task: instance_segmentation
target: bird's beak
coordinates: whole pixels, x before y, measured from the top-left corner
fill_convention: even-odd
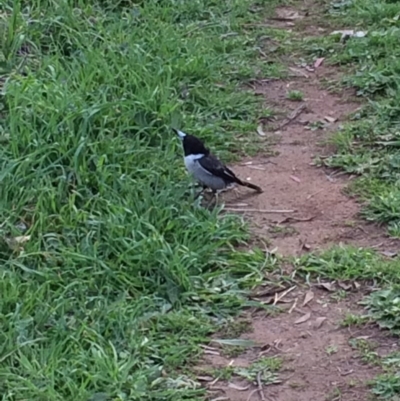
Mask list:
[[[177,129],[173,128],[173,129],[175,132],[179,137],[179,139],[183,140],[186,135],[185,133]]]

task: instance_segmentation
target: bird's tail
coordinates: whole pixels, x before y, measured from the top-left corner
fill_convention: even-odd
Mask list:
[[[240,185],[245,186],[254,190],[258,192],[258,193],[262,193],[263,192],[262,188],[258,186],[245,181],[241,181],[240,179]]]

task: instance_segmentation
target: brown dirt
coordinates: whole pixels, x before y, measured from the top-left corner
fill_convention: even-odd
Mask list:
[[[298,306],[290,313],[282,313],[274,317],[261,312],[251,315],[253,332],[242,335],[242,338],[253,340],[263,346],[255,350],[246,352],[237,358],[231,358],[220,355],[206,355],[204,363],[199,369],[201,374],[208,373],[210,367],[220,370],[228,366],[237,367],[248,367],[261,356],[268,357],[275,356],[283,359],[283,367],[279,374],[280,383],[262,387],[266,400],[283,401],[331,401],[335,400],[358,401],[366,401],[370,396],[366,383],[379,373],[379,368],[363,361],[359,353],[351,343],[358,340],[369,341],[372,337],[376,345],[374,351],[382,355],[398,350],[398,343],[383,333],[379,333],[375,328],[344,328],[339,325],[348,312],[354,314],[356,302],[360,299],[360,294],[348,294],[347,299],[336,299],[333,294],[313,287],[314,298],[305,306],[301,306],[305,297],[306,290],[295,290],[284,299],[289,310],[295,302]],[[254,382],[244,391],[232,388],[232,384],[246,389],[249,384],[235,376],[228,381],[219,381],[209,384],[210,398],[239,401],[260,399],[260,395],[254,392],[258,387]],[[294,323],[307,313],[311,313],[309,320],[299,324]],[[327,318],[322,323],[317,318]]]
[[[338,76],[338,70],[320,66],[313,72],[302,69],[288,61],[293,73],[288,81],[264,80],[255,85],[256,93],[265,97],[266,106],[278,112],[279,118],[273,124],[278,130],[266,130],[266,140],[274,144],[275,155],[261,155],[243,160],[233,168],[238,176],[262,187],[265,193],[253,195],[246,187],[223,195],[226,207],[254,210],[244,215],[252,225],[254,236],[282,256],[296,256],[304,252],[322,249],[341,243],[387,251],[397,250],[399,242],[389,238],[382,229],[359,218],[360,204],[343,193],[352,178],[330,170],[316,167],[313,162],[315,156],[329,154],[330,150],[325,141],[361,105],[350,92],[343,92],[338,96],[322,88],[321,81]],[[241,338],[254,340],[263,346],[234,358],[225,357],[216,349],[205,355],[204,363],[198,367],[199,375],[208,374],[211,367],[220,370],[229,366],[248,367],[262,355],[282,357],[283,367],[279,374],[281,383],[263,387],[263,396],[257,390],[257,383],[247,383],[234,375],[229,381],[214,381],[206,385],[211,399],[237,401],[271,400],[278,401],[364,401],[370,398],[367,382],[375,377],[380,371],[377,365],[364,363],[360,351],[351,346],[351,339],[374,340],[378,345],[377,351],[380,356],[396,350],[399,345],[386,334],[373,327],[355,329],[343,328],[340,324],[347,314],[360,314],[364,311],[356,304],[364,295],[360,292],[335,292],[328,292],[312,286],[314,297],[306,306],[302,306],[307,289],[297,287],[283,299],[286,312],[273,315],[259,311],[246,316],[251,319],[252,333],[243,334]],[[314,26],[304,10],[285,7],[278,10],[277,17],[290,19],[273,21],[275,27],[317,34],[323,31],[323,27]],[[289,114],[303,104],[307,108],[289,124],[279,130]],[[287,100],[288,90],[302,91],[305,97],[299,102]],[[325,128],[313,130],[307,128],[319,121],[325,121]],[[293,209],[293,213],[265,213],[271,209]],[[309,319],[300,325],[294,322],[306,313],[310,313]],[[320,326],[316,323],[322,318],[326,318]],[[247,390],[237,388],[249,386]]]
[[[294,213],[280,214],[257,212],[247,213],[256,234],[268,242],[270,249],[275,248],[279,254],[294,256],[306,251],[324,248],[340,243],[362,246],[372,246],[386,251],[394,250],[398,245],[398,241],[389,239],[383,230],[372,224],[367,224],[358,217],[360,206],[355,201],[344,194],[344,189],[352,178],[315,166],[313,162],[315,156],[320,155],[328,150],[321,145],[346,119],[349,114],[357,110],[360,105],[353,100],[349,94],[339,97],[321,88],[319,79],[327,73],[326,69],[320,68],[312,77],[285,81],[272,81],[260,84],[256,89],[258,93],[264,93],[267,105],[277,110],[286,110],[288,115],[303,104],[307,108],[299,117],[282,129],[270,134],[269,139],[278,143],[273,147],[277,155],[264,157],[260,155],[255,158],[244,160],[234,167],[234,171],[242,178],[250,180],[264,189],[264,193],[255,196],[246,189],[237,190],[234,194],[225,195],[230,207],[237,205],[244,209],[271,210],[295,210]],[[289,90],[298,90],[304,94],[304,101],[300,102],[287,100],[286,95]],[[309,126],[319,121],[325,121],[326,125],[324,129],[310,130]],[[287,120],[284,118],[274,124],[279,127]],[[337,119],[332,123],[326,123],[325,117]]]

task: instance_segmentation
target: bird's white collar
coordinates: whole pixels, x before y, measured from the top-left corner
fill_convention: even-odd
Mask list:
[[[193,162],[202,158],[206,155],[203,154],[190,154],[185,156],[185,160]]]

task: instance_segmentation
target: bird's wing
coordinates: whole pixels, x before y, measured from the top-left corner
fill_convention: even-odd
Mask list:
[[[229,182],[233,182],[240,183],[240,181],[232,171],[227,167],[217,158],[211,154],[198,160],[200,164],[208,173],[221,178]]]

